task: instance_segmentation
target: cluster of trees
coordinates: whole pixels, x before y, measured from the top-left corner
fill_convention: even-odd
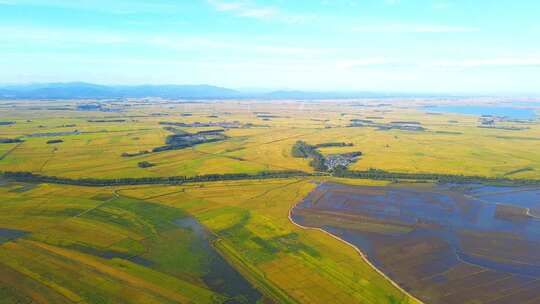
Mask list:
[[[51,140],[47,141],[47,144],[54,144],[61,143],[65,142],[61,139],[53,139],[55,140]]]
[[[293,145],[292,150],[291,152],[293,157],[300,158],[308,158],[315,153],[317,153],[315,146],[310,145],[303,141],[299,140]]]
[[[220,141],[225,139],[228,137],[223,134],[224,130],[211,130],[201,131],[194,134],[170,126],[168,126],[163,129],[174,134],[167,136],[166,141],[164,146],[154,148],[151,152],[146,150],[133,153],[124,152],[121,156],[124,157],[134,157],[151,153],[154,153],[172,150],[178,150],[188,148],[200,144]],[[159,124],[170,125],[175,123],[166,123],[162,122]]]
[[[311,158],[310,165],[317,171],[325,172],[328,169],[325,164],[325,159],[323,155],[318,151],[316,146],[310,145],[303,141],[297,141],[293,146],[291,152],[293,157],[302,158]]]
[[[163,122],[159,122],[160,125],[173,126],[183,127],[187,127],[188,125],[186,123],[174,122],[167,122],[161,121]]]
[[[293,157],[302,158],[311,158],[310,165],[317,171],[321,172],[325,172],[331,170],[333,171],[336,168],[329,168],[328,165],[327,160],[318,150],[319,148],[328,147],[349,147],[354,145],[352,143],[338,142],[325,143],[314,145],[310,145],[305,142],[300,140],[295,143],[292,148],[291,152]],[[363,152],[353,152],[349,153],[341,154],[342,158],[353,158],[361,156]]]
[[[153,167],[156,165],[154,164],[153,164],[147,161],[141,161],[143,162],[139,162],[138,165],[139,168],[148,168]]]
[[[28,172],[3,172],[3,177],[19,182],[40,183],[46,183],[72,185],[85,186],[115,186],[138,185],[163,184],[174,185],[193,182],[205,182],[216,181],[239,180],[269,179],[280,178],[305,177],[313,175],[300,171],[266,171],[255,174],[240,173],[232,174],[213,174],[190,177],[181,176],[165,177],[124,178],[110,179],[103,179],[85,178],[75,179],[35,174]]]
[[[222,129],[216,129],[214,130],[208,130],[200,131],[196,134],[216,134],[223,133],[226,131]]]
[[[0,121],[0,126],[11,125],[15,124],[15,122],[9,121]]]
[[[363,153],[359,151],[355,151],[357,152],[352,152],[340,154],[342,157],[349,158],[355,158],[359,157],[363,155]]]
[[[186,135],[189,134],[189,133],[183,130],[173,127],[167,126],[169,127],[164,127],[163,129],[169,132],[176,134],[182,134]]]
[[[131,153],[125,152],[121,154],[122,157],[126,157],[126,158],[139,156],[147,154],[151,153],[149,152],[151,151],[143,150],[145,151],[140,151],[135,153]]]
[[[352,119],[349,121],[353,124],[364,124],[362,123],[370,124],[375,122],[373,120],[361,119]]]
[[[322,172],[328,171],[328,167],[326,165],[326,160],[324,156],[319,152],[317,150],[317,154],[314,154],[309,164],[312,167],[317,171]]]
[[[183,149],[194,146],[200,144],[221,141],[227,138],[225,135],[218,133],[214,132],[208,133],[209,132],[203,133],[199,132],[195,134],[188,133],[184,131],[178,130],[181,132],[176,132],[172,135],[169,135],[166,139],[166,145],[159,147],[153,149],[153,152],[159,152],[171,150],[176,150]]]

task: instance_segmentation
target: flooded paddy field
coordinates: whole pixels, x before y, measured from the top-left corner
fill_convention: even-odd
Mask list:
[[[426,303],[446,304],[461,303],[540,303],[540,217],[540,187],[499,187],[476,185],[401,185],[381,187],[352,186],[330,183],[325,183],[318,186],[314,191],[292,210],[291,219],[302,226],[323,229],[358,247],[374,265],[406,290]]]

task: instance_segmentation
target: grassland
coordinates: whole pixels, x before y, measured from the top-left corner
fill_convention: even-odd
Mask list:
[[[353,248],[319,231],[301,229],[288,220],[288,210],[314,189],[317,178],[301,178],[212,182],[169,186],[106,187],[90,188],[60,185],[15,183],[0,180],[0,300],[6,303],[32,301],[42,303],[217,303],[230,301],[249,303],[415,303],[362,260]],[[392,105],[380,105],[380,101],[351,102],[255,102],[240,101],[185,103],[162,101],[133,101],[111,102],[120,112],[83,112],[71,110],[76,102],[0,101],[1,120],[17,122],[12,125],[0,126],[0,138],[21,138],[23,143],[0,144],[0,171],[22,171],[69,178],[93,178],[160,177],[290,170],[313,172],[308,160],[291,157],[291,147],[298,139],[313,144],[332,142],[354,143],[352,147],[320,148],[323,154],[363,151],[363,157],[350,169],[361,170],[372,168],[398,172],[479,175],[493,177],[540,178],[540,124],[529,123],[526,130],[514,131],[478,128],[478,117],[459,115],[430,115],[417,108],[421,103],[392,101]],[[196,123],[240,122],[241,127],[181,127],[184,131],[193,133],[223,128],[227,140],[182,149],[122,158],[122,153],[136,153],[162,146],[170,133],[159,123],[164,121],[189,124]],[[383,124],[398,121],[419,121],[426,131],[382,130],[371,127],[349,127],[352,119],[371,119]],[[338,179],[342,182],[358,184],[380,184],[384,182]],[[148,162],[156,166],[140,169],[139,162]],[[271,114],[272,118],[257,116],[262,112]],[[227,281],[239,281],[239,285],[227,285]],[[51,140],[64,140],[55,144],[46,144]]]

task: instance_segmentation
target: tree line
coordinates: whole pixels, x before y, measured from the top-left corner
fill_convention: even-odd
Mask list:
[[[384,180],[396,181],[400,180],[431,181],[443,184],[453,183],[460,184],[478,183],[487,184],[523,185],[540,185],[540,180],[536,179],[514,179],[503,177],[470,176],[466,175],[439,174],[437,173],[412,173],[390,172],[378,169],[370,169],[366,171],[350,171],[343,167],[339,167],[332,174],[337,177],[359,179]]]
[[[300,171],[265,171],[255,174],[240,173],[218,174],[212,174],[189,177],[183,176],[159,177],[125,178],[107,179],[85,178],[74,179],[70,178],[42,175],[29,172],[5,172],[1,175],[5,178],[19,182],[38,183],[44,183],[99,187],[106,186],[148,185],[153,184],[176,185],[187,183],[221,181],[244,180],[267,179],[302,177],[314,176],[315,175]]]
[[[355,145],[353,143],[337,142],[331,142],[329,143],[323,143],[315,145],[314,147],[318,148],[333,147],[351,147]]]
[[[105,179],[85,178],[75,179],[35,174],[30,172],[5,172],[1,174],[2,177],[19,182],[38,183],[46,183],[96,187],[109,186],[148,185],[154,184],[175,185],[186,183],[243,180],[270,179],[304,177],[314,177],[327,176],[323,173],[309,173],[301,171],[289,170],[291,171],[266,171],[255,174],[240,173],[224,174],[212,174],[189,177],[183,176],[130,178]],[[540,180],[536,179],[516,179],[495,177],[457,175],[429,173],[408,173],[392,172],[376,169],[372,169],[365,171],[350,171],[343,167],[338,167],[333,172],[333,176],[341,178],[378,180],[397,181],[402,180],[435,182],[443,184],[453,183],[458,184],[469,184],[473,183],[488,184],[496,184],[512,186],[540,185]]]

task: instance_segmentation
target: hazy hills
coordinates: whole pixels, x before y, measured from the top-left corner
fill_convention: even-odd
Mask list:
[[[151,85],[129,86],[108,86],[77,82],[75,83],[57,83],[43,84],[21,85],[0,87],[0,98],[25,99],[89,99],[112,98],[137,98],[150,97],[173,98],[198,99],[212,98],[219,99],[240,96],[240,92],[233,90],[214,86],[204,85]]]
[[[305,91],[283,90],[256,93],[254,92],[247,92],[209,85],[148,85],[126,86],[110,86],[79,82],[73,82],[71,83],[51,83],[22,85],[0,86],[0,99],[96,99],[129,98],[159,97],[169,99],[231,99],[235,98],[280,99],[334,99],[357,98],[369,98],[403,96],[409,96],[409,94],[388,94],[365,92],[319,92]]]

